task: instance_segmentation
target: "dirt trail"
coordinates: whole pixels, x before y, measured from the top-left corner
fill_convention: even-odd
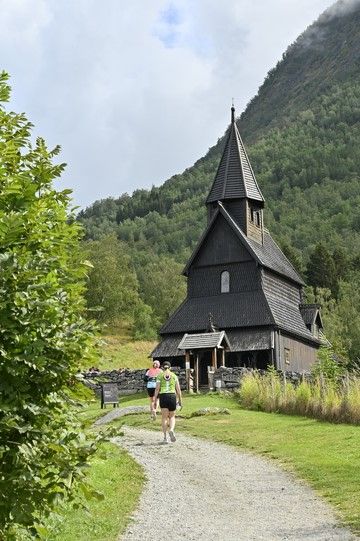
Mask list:
[[[119,541],[175,541],[180,540],[193,541],[253,541],[278,541],[282,540],[301,541],[348,541],[358,539],[348,531],[339,526],[332,510],[305,485],[270,461],[222,444],[202,440],[179,434],[176,443],[161,445],[161,433],[140,429],[124,428],[125,435],[116,439],[117,443],[129,451],[134,458],[144,467],[148,479],[137,510],[129,527]]]

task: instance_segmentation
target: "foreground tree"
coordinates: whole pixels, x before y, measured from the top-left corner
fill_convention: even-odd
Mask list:
[[[10,93],[7,74],[1,73],[0,78],[0,364],[0,539],[21,539],[46,534],[42,520],[53,508],[58,500],[70,495],[75,482],[83,478],[83,469],[94,446],[86,441],[64,397],[64,392],[81,359],[92,353],[92,338],[90,325],[82,316],[84,309],[83,292],[86,267],[82,264],[79,248],[79,227],[69,215],[69,190],[58,192],[52,186],[53,180],[61,175],[64,165],[53,165],[53,158],[59,153],[59,147],[49,152],[43,139],[38,139],[33,147],[30,142],[31,125],[24,116],[7,112],[2,103],[8,101]]]

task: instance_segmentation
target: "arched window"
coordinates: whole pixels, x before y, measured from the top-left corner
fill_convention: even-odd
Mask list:
[[[230,290],[230,276],[228,271],[223,271],[221,274],[221,293],[228,293]]]

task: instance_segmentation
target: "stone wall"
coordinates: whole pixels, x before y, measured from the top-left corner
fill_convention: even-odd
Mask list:
[[[107,382],[116,383],[118,387],[120,396],[125,395],[138,393],[146,391],[146,386],[144,378],[147,369],[129,370],[131,369],[120,369],[122,370],[104,371],[94,371],[84,372],[77,377],[88,387],[94,390],[97,395],[100,396],[101,384]],[[215,390],[227,390],[231,391],[240,387],[242,377],[246,374],[251,373],[252,369],[243,367],[220,367],[215,372],[213,376],[213,385]],[[279,374],[286,377],[288,381],[295,384],[299,384],[304,378],[308,378],[309,374],[303,374],[292,372],[284,372],[279,371]],[[180,384],[182,390],[186,390],[186,381],[185,370],[178,367],[173,367],[172,371],[178,375]],[[265,371],[258,370],[259,373],[265,373]]]
[[[120,369],[122,370],[102,371],[90,371],[79,374],[78,379],[82,381],[86,386],[94,390],[97,395],[100,396],[101,387],[101,383],[116,383],[118,387],[120,396],[122,395],[133,394],[146,391],[146,384],[144,379],[147,369],[129,370],[131,369]],[[177,367],[172,367],[172,371],[177,374],[182,391],[186,389],[185,369],[181,369]]]
[[[217,390],[234,390],[240,387],[242,378],[243,376],[252,372],[252,368],[238,367],[220,367],[215,372],[213,377],[214,387]],[[300,383],[304,378],[309,379],[309,373],[286,372],[278,371],[278,373],[288,381],[296,385]],[[267,373],[263,370],[257,370],[258,373]]]

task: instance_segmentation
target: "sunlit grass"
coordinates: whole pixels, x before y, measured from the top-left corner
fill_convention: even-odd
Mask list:
[[[88,510],[80,509],[72,509],[69,504],[64,513],[61,524],[58,528],[58,533],[51,537],[50,541],[115,541],[127,526],[131,514],[135,509],[144,481],[144,476],[141,468],[127,453],[117,446],[108,443],[103,445],[91,462],[89,473],[89,481],[95,489],[104,494],[104,498],[101,502],[94,498],[87,502]]]

